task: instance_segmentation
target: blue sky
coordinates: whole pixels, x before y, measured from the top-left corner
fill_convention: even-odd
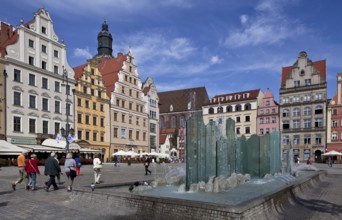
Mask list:
[[[210,98],[216,95],[255,89],[265,90],[270,88],[278,102],[281,71],[282,67],[291,65],[295,62],[300,51],[306,51],[312,61],[327,59],[328,98],[332,98],[336,91],[336,74],[342,71],[342,12],[342,1],[338,0],[181,0],[54,0],[47,1],[39,0],[1,1],[0,20],[16,26],[22,17],[26,22],[33,18],[33,13],[42,7],[49,11],[54,23],[54,28],[60,39],[64,39],[66,45],[69,64],[74,67],[84,63],[97,53],[97,35],[105,19],[109,25],[109,29],[113,37],[113,56],[118,52],[127,53],[130,45],[138,67],[138,71],[142,82],[150,75],[156,83],[158,92],[205,86]]]

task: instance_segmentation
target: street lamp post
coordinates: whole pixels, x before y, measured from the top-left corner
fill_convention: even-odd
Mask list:
[[[69,121],[69,117],[70,109],[68,107],[69,92],[70,90],[68,82],[68,76],[67,71],[63,65],[63,82],[62,86],[65,85],[66,87],[66,117],[67,117],[65,134],[66,142],[66,153],[69,153],[69,145],[68,136],[70,131]],[[64,131],[63,127],[61,130],[63,129]],[[65,82],[66,84],[63,83]]]

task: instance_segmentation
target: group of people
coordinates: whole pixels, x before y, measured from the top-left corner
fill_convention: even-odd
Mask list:
[[[19,173],[19,177],[12,185],[12,189],[16,190],[16,185],[24,181],[26,190],[30,190],[35,191],[37,188],[37,175],[41,175],[38,165],[37,154],[31,154],[29,159],[26,158],[28,154],[28,151],[24,151],[17,157],[17,164]],[[45,191],[49,192],[51,185],[55,191],[59,189],[58,184],[63,184],[60,180],[61,173],[63,175],[60,165],[59,166],[58,153],[52,152],[45,162],[44,175],[50,177],[45,183]],[[72,153],[67,153],[66,158],[64,164],[64,172],[66,176],[67,180],[67,191],[71,192],[75,177],[80,174],[81,161],[77,153],[74,158]],[[95,183],[98,184],[100,183],[101,170],[102,164],[98,154],[93,161],[94,171],[94,175]],[[57,183],[55,182],[57,177]]]

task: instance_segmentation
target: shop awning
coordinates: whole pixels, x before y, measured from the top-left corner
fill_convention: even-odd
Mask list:
[[[18,155],[24,151],[26,150],[22,148],[8,142],[4,140],[0,140],[0,155]]]
[[[43,141],[42,145],[45,146],[55,148],[64,149],[65,151],[67,144],[68,143],[64,140],[61,140],[57,141],[56,139],[47,139]],[[69,150],[79,150],[81,149],[79,145],[76,143],[70,143],[69,146]]]
[[[39,145],[19,145],[19,147],[21,147],[28,150],[28,151],[33,152],[40,152],[44,153],[45,152],[49,153],[54,152],[63,153],[64,151],[64,149],[55,148]]]
[[[100,150],[86,148],[81,148],[80,151],[80,153],[99,153],[103,151]]]

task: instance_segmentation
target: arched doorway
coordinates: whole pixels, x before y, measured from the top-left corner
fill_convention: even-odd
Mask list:
[[[320,150],[316,150],[315,153],[315,162],[318,163],[322,163],[322,155],[321,157],[322,153]]]

